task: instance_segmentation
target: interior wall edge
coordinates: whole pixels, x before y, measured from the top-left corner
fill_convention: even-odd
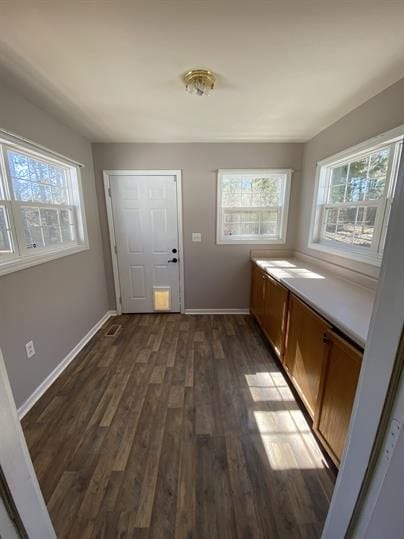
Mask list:
[[[68,366],[77,356],[85,346],[111,317],[116,315],[116,311],[108,310],[84,336],[53,370],[34,391],[18,409],[17,413],[20,420],[24,417],[39,399],[50,387]]]

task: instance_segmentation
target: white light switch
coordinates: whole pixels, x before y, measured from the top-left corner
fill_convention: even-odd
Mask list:
[[[202,237],[201,233],[197,233],[196,232],[192,233],[192,242],[200,242],[202,241]]]

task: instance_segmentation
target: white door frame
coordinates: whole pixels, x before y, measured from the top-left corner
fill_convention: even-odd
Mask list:
[[[347,537],[362,537],[350,528],[353,519],[358,519],[366,507],[357,506],[365,479],[370,480],[376,470],[367,468],[374,450],[374,445],[380,436],[379,426],[386,399],[389,394],[389,384],[397,358],[404,317],[404,242],[402,232],[404,228],[404,155],[403,153],[397,181],[396,191],[392,206],[384,253],[373,311],[356,395],[344,453],[329,510],[323,532],[322,539],[339,539]],[[366,517],[370,522],[371,513]]]
[[[118,261],[116,246],[116,238],[113,217],[113,212],[111,192],[111,184],[110,180],[112,176],[175,176],[176,180],[177,206],[178,239],[179,245],[179,273],[180,281],[179,285],[180,295],[180,312],[184,313],[185,306],[184,285],[184,259],[183,236],[182,203],[182,174],[181,170],[103,170],[104,186],[107,214],[113,271],[117,314],[122,314],[121,294],[121,290],[119,278]]]
[[[0,349],[0,430],[1,434],[0,453],[0,464],[7,482],[10,493],[22,523],[29,537],[33,539],[57,539],[38,483],[18,416],[3,357]]]

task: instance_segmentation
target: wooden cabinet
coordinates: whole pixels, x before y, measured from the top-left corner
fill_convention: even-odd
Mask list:
[[[328,357],[324,366],[324,371],[320,390],[319,401],[314,420],[314,428],[336,465],[339,465],[344,448],[361,366],[362,353],[351,345],[344,339],[332,331],[328,331]]]
[[[278,357],[282,359],[284,348],[285,333],[287,310],[288,298],[289,294],[287,289],[282,285],[266,274],[264,280],[265,284],[264,289],[264,305],[262,323],[262,328]]]
[[[277,355],[281,358],[283,353],[287,311],[288,291],[285,287],[269,276],[263,270],[253,263],[252,268],[251,298],[250,309],[251,313],[255,316],[261,327],[274,349]]]
[[[325,334],[331,328],[326,322],[295,296],[291,295],[289,302],[288,325],[284,361],[284,365],[305,405],[312,418],[316,408],[324,362],[326,358]]]
[[[255,316],[257,320],[261,323],[264,315],[264,304],[265,284],[264,280],[265,276],[265,272],[258,266],[254,263],[252,264],[251,285],[251,296],[250,309],[251,313]]]
[[[251,310],[284,366],[286,372],[300,396],[308,412],[313,419],[313,425],[316,432],[334,463],[338,466],[343,452],[361,365],[362,353],[342,337],[332,330],[331,325],[287,289],[253,262],[252,269]]]

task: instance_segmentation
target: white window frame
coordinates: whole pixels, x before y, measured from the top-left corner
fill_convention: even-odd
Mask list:
[[[84,251],[89,249],[87,227],[80,169],[83,165],[25,139],[13,134],[9,135],[0,129],[0,168],[5,191],[2,195],[0,188],[0,207],[5,205],[10,223],[14,252],[7,255],[3,254],[0,259],[0,276]],[[42,159],[68,169],[71,176],[68,186],[70,199],[74,204],[64,205],[48,204],[39,202],[15,200],[9,164],[6,155],[7,150],[19,151],[40,160]],[[43,209],[72,210],[75,222],[76,241],[55,245],[42,247],[36,251],[27,248],[25,244],[24,232],[20,215],[20,208],[24,206]]]
[[[404,125],[403,125],[375,137],[323,160],[317,163],[314,195],[310,226],[308,247],[321,252],[377,266],[381,264],[391,205],[394,195],[395,187],[402,148],[404,133]],[[332,168],[353,160],[358,159],[389,145],[392,147],[393,152],[388,171],[385,192],[382,199],[373,201],[363,201],[351,203],[327,204],[326,200],[330,178],[330,172]],[[378,206],[377,216],[375,224],[375,236],[372,247],[358,247],[343,245],[331,240],[321,239],[321,232],[323,224],[323,212],[330,207],[334,208],[337,206],[341,207],[364,206]]]
[[[217,226],[216,235],[216,243],[220,245],[255,244],[285,244],[286,240],[289,208],[291,184],[292,169],[219,169],[217,173],[217,196],[216,219]],[[279,237],[273,238],[262,235],[263,236],[252,235],[250,238],[245,236],[242,238],[236,236],[228,237],[224,236],[224,218],[223,220],[224,209],[238,211],[260,211],[273,209],[275,206],[253,207],[244,207],[222,208],[222,181],[225,176],[232,175],[237,175],[264,176],[271,174],[285,174],[285,181],[282,196],[282,202],[280,206],[275,207],[281,210],[279,232]]]

